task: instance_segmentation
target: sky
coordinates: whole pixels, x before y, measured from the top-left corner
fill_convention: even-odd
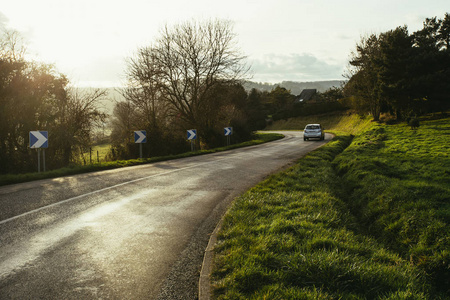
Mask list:
[[[139,47],[148,46],[157,39],[161,28],[192,20],[226,19],[233,21],[237,45],[247,57],[247,62],[251,67],[251,81],[277,84],[283,81],[301,81],[342,80],[351,53],[363,36],[374,33],[381,33],[406,24],[411,33],[422,28],[424,19],[432,17],[444,18],[444,14],[450,11],[449,0],[380,0],[372,1],[350,0],[231,0],[224,1],[206,0],[16,0],[0,0],[0,29],[18,30],[26,42],[28,55],[38,61],[54,64],[58,71],[68,76],[72,84],[78,86],[112,87],[125,84],[126,59],[133,56]]]

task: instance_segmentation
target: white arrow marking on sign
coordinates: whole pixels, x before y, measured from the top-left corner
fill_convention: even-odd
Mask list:
[[[188,139],[190,140],[195,139],[196,135],[196,131],[194,130],[188,130]]]
[[[143,141],[146,137],[146,135],[141,131],[136,131],[136,133],[139,137],[136,141],[136,143],[142,143]]]
[[[225,127],[225,136],[231,135],[231,127],[227,127],[226,129]]]
[[[31,131],[32,135],[34,135],[37,139],[37,141],[30,147],[33,148],[41,148],[44,143],[47,142],[47,138],[38,131]]]

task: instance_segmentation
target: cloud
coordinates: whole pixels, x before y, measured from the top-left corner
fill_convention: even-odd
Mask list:
[[[321,60],[311,54],[267,54],[258,58],[250,59],[249,60],[252,67],[253,80],[263,82],[297,81],[312,80],[325,80],[338,79],[342,78],[342,74],[345,66],[344,64],[331,64],[323,60]]]

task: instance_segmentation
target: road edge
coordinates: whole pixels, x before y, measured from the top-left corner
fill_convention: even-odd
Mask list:
[[[223,222],[226,212],[225,212],[216,226],[214,230],[211,234],[204,254],[201,271],[200,272],[198,292],[198,300],[211,300],[211,284],[210,277],[212,269],[213,262],[214,250],[217,240],[217,236],[222,226]],[[296,162],[292,162],[281,168],[277,171],[272,173],[280,172],[285,169],[294,164]],[[327,133],[332,137],[327,142],[312,151],[317,149],[324,145],[328,144],[336,135],[332,133]],[[308,154],[308,153],[298,158],[299,159]]]
[[[217,241],[217,235],[223,223],[223,216],[217,225],[211,235],[207,246],[205,250],[201,271],[200,271],[198,300],[207,300],[211,299],[211,292],[210,277],[212,269],[212,265],[214,253],[214,248]]]

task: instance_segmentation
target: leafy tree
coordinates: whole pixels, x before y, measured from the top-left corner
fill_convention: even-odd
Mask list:
[[[353,107],[357,109],[361,114],[367,111],[373,116],[374,120],[379,120],[383,101],[380,95],[380,90],[379,73],[381,56],[380,45],[380,36],[374,34],[362,38],[360,43],[356,45],[356,52],[351,53],[350,67],[348,72],[346,75],[349,80],[344,89],[344,93],[348,96],[352,96],[354,99]]]
[[[446,13],[444,19],[440,21],[440,26],[438,32],[438,36],[440,43],[441,49],[439,50],[445,50],[449,51],[450,49],[450,17],[449,13]]]
[[[380,47],[381,57],[378,76],[381,88],[381,94],[393,110],[398,120],[401,120],[405,114],[409,112],[412,108],[411,102],[416,98],[412,91],[411,83],[414,75],[414,70],[412,67],[413,53],[412,48],[413,42],[406,26],[403,27],[399,27],[394,30],[381,34],[380,39]]]
[[[350,70],[347,76],[349,80],[344,89],[346,95],[353,100],[353,107],[358,109],[361,113],[370,112],[377,121],[381,112],[389,111],[396,115],[398,120],[415,117],[425,112],[436,111],[444,111],[449,108],[450,80],[450,57],[449,44],[450,20],[448,12],[443,20],[435,18],[425,19],[424,28],[410,35],[406,26],[401,27],[376,35],[374,34],[364,39],[356,46],[356,52],[352,54],[350,62]]]
[[[318,97],[319,97],[321,101],[328,102],[332,102],[342,100],[340,99],[344,98],[344,94],[343,87],[333,87],[329,89],[322,93],[318,93]]]
[[[53,158],[47,160],[49,167],[58,167],[65,166],[76,159],[83,147],[89,144],[91,132],[96,121],[102,121],[105,117],[96,106],[100,96],[104,96],[104,92],[99,91],[83,95],[75,93],[68,87],[68,80],[64,75],[57,72],[53,66],[25,60],[25,48],[21,43],[20,36],[14,32],[5,32],[0,37],[0,171],[3,173],[29,171],[35,170],[35,165],[36,156],[34,151],[30,151],[28,137],[31,130],[47,130],[49,134],[50,146],[47,151],[47,156]]]
[[[444,20],[435,18],[425,20],[423,29],[418,31],[413,34],[414,44],[414,71],[415,75],[412,84],[414,88],[414,93],[422,99],[427,101],[423,105],[423,110],[430,111],[444,111],[449,108],[449,100],[450,88],[448,84],[450,81],[450,52],[448,47],[450,27],[450,19],[447,13]]]
[[[277,86],[269,92],[267,99],[270,104],[271,109],[271,113],[274,119],[286,119],[290,117],[290,112],[292,109],[295,97],[291,94],[290,90],[279,86]]]
[[[265,98],[264,94],[267,94],[267,92],[262,92],[254,88],[250,90],[250,91],[247,97],[247,100],[245,108],[245,113],[246,113],[249,130],[258,130],[263,129],[266,125],[266,120],[268,113],[269,115],[269,110],[265,107],[263,103]]]

